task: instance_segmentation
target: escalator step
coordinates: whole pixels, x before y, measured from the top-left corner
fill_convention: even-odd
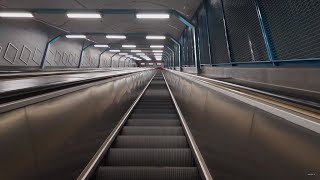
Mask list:
[[[167,108],[169,109],[136,109],[132,112],[135,114],[144,114],[142,113],[149,114],[155,113],[158,114],[174,114],[176,113],[175,109],[171,109]]]
[[[129,119],[126,125],[127,126],[168,126],[166,127],[171,126],[180,126],[180,121],[178,120],[162,120],[164,119],[159,120],[139,119]]]
[[[100,167],[98,170],[97,176],[97,180],[106,180],[104,179],[113,180],[200,180],[200,177],[198,171],[196,167]]]
[[[179,114],[132,114],[130,117],[130,118],[135,119],[175,119],[179,118],[178,115]]]
[[[175,109],[174,105],[173,104],[171,105],[139,105],[139,103],[136,107],[136,109]]]
[[[144,136],[142,135],[149,136],[183,136],[184,134],[182,127],[132,127],[125,126],[122,130],[121,135],[129,135]]]
[[[113,145],[113,148],[188,148],[188,146],[187,141],[185,136],[118,136],[115,141]]]
[[[116,149],[114,148],[109,150],[106,160],[106,165],[109,166],[155,166],[178,167],[190,167],[195,166],[194,162],[193,162],[191,150],[187,148],[188,149]]]

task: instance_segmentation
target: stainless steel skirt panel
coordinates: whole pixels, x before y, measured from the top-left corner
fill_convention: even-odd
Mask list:
[[[82,90],[55,98],[12,111],[0,115],[0,179],[76,179],[86,165],[116,125],[123,115],[146,85],[154,73],[153,71],[145,71],[120,78],[116,78],[108,83]]]
[[[240,101],[216,91],[197,82],[176,74],[171,73],[167,71],[165,74],[167,80],[176,98],[200,150],[213,177],[218,180],[245,179],[260,179],[264,180],[275,179],[315,179],[319,178],[320,172],[320,135],[314,132],[280,118],[272,114]]]

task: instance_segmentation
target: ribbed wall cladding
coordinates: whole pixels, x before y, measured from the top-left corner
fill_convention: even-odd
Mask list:
[[[192,151],[189,147],[187,139],[182,128],[180,120],[161,73],[158,73],[153,80],[133,111],[125,125],[107,153],[96,172],[95,178],[98,180],[197,180],[201,179],[193,157]]]

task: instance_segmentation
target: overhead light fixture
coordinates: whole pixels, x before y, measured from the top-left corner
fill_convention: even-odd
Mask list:
[[[164,51],[162,50],[154,50],[151,52],[156,53],[162,53]]]
[[[154,56],[162,56],[164,54],[160,53],[154,53]]]
[[[136,55],[141,56],[145,56],[147,54],[143,53],[136,53]]]
[[[90,18],[96,19],[101,18],[101,14],[97,13],[67,13],[68,18],[79,18],[92,19]]]
[[[136,45],[122,45],[123,48],[136,48]]]
[[[16,18],[30,18],[34,17],[32,13],[28,12],[0,12],[0,17]]]
[[[66,35],[66,38],[73,39],[86,39],[86,35]]]
[[[121,52],[121,50],[117,50],[113,49],[114,50],[109,50],[109,52]]]
[[[128,53],[119,53],[119,55],[124,56],[128,55]]]
[[[94,47],[101,48],[108,48],[110,46],[103,44],[95,44]]]
[[[164,48],[164,45],[152,45],[149,47],[155,49],[160,48]]]
[[[139,50],[131,50],[131,52],[135,53],[139,53],[143,51]]]
[[[133,57],[133,55],[126,55],[126,57]]]
[[[168,19],[170,18],[170,14],[166,13],[137,13],[136,16],[136,18],[141,19]]]
[[[146,36],[146,39],[153,40],[162,40],[166,39],[166,36]]]
[[[106,38],[111,39],[126,39],[126,36],[124,35],[106,35]]]

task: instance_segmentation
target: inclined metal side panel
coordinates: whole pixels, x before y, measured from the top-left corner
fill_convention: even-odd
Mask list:
[[[134,74],[105,84],[93,87],[55,98],[6,113],[0,114],[0,169],[0,179],[19,179],[23,178],[28,179],[76,179],[97,150],[108,136],[139,93],[144,87],[153,75],[153,71],[148,71]],[[132,81],[132,77],[136,77],[136,81]]]
[[[211,173],[215,179],[266,179],[297,179],[316,178],[309,175],[319,172],[320,162],[320,135],[252,106],[203,86],[194,81],[189,80],[166,71],[165,76],[176,98],[199,148]]]
[[[35,171],[34,151],[27,120],[25,114],[25,109],[21,109],[13,111],[0,115],[0,160],[0,179],[34,179],[36,170]]]

